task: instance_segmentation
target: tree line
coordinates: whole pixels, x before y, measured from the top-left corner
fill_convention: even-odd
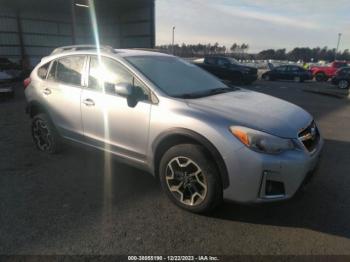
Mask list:
[[[321,60],[326,61],[341,60],[345,60],[350,61],[350,54],[349,49],[346,49],[342,52],[337,53],[335,48],[329,49],[326,47],[321,48],[319,47],[314,48],[304,47],[297,47],[292,50],[286,53],[286,49],[276,49],[278,50],[270,49],[262,51],[256,55],[257,59],[262,59],[264,60],[269,59],[282,60],[299,61],[301,60],[305,62],[316,62]]]
[[[199,57],[207,55],[227,55],[237,58],[235,59],[267,60],[271,59],[278,60],[300,61],[309,62],[317,62],[321,60],[327,61],[342,60],[350,61],[350,54],[349,49],[337,52],[335,48],[321,47],[310,48],[308,47],[297,47],[287,52],[287,49],[270,49],[264,50],[256,54],[248,53],[249,45],[245,43],[241,44],[235,43],[228,48],[224,45],[220,45],[219,43],[211,44],[184,44],[180,45],[163,45],[155,47],[160,51],[167,53],[172,53],[178,56],[185,57]]]
[[[156,49],[162,52],[168,53],[172,53],[178,56],[185,57],[194,57],[206,55],[223,54],[229,54],[227,53],[236,54],[240,54],[244,53],[249,49],[249,45],[244,43],[240,44],[234,43],[229,49],[225,46],[218,43],[212,44],[188,44],[183,43],[182,45],[175,44],[174,46],[170,45],[164,45],[156,46]]]

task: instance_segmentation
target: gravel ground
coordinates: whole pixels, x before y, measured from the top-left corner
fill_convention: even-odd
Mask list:
[[[30,122],[24,111],[25,104],[21,87],[17,87],[15,100],[0,100],[0,108],[0,254],[148,254],[152,255],[165,254],[212,254],[221,255],[246,254],[350,254],[350,108],[348,100],[303,92],[302,87],[317,83],[301,84],[286,82],[257,82],[251,89],[277,96],[297,104],[311,112],[317,119],[326,141],[323,157],[317,174],[305,193],[288,202],[256,206],[244,206],[226,202],[209,216],[196,215],[183,211],[170,203],[160,189],[158,182],[151,176],[140,171],[113,161],[111,165],[112,173],[105,172],[104,155],[100,152],[69,145],[62,154],[49,156],[39,153],[32,144],[29,129]]]

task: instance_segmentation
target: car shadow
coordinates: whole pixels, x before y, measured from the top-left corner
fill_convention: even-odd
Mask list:
[[[308,229],[343,237],[350,238],[350,175],[350,167],[349,163],[350,149],[350,143],[346,142],[331,140],[326,140],[323,154],[320,166],[314,177],[304,192],[299,193],[292,199],[284,202],[253,205],[242,205],[234,203],[226,202],[215,210],[210,216],[220,219],[254,224],[278,226]]]

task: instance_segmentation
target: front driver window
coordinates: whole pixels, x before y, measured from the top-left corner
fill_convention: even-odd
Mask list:
[[[217,63],[218,63],[219,66],[224,67],[228,65],[229,63],[229,61],[225,59],[218,59]]]
[[[105,90],[106,93],[111,94],[115,94],[114,88],[116,84],[126,83],[132,85],[134,88],[134,94],[141,100],[148,100],[148,91],[146,87],[138,80],[134,78],[132,74],[119,63],[111,58],[102,57],[100,62],[97,57],[91,57],[90,63],[89,78],[88,88],[99,91]]]
[[[274,70],[276,70],[276,72],[280,73],[284,73],[286,71],[286,67],[284,66],[280,66],[282,67],[278,67]]]

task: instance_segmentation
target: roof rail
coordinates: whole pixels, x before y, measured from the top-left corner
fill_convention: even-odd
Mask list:
[[[52,51],[51,55],[58,54],[63,52],[72,51],[79,51],[96,50],[98,49],[96,45],[73,45],[69,46],[65,46],[57,48]],[[109,46],[100,46],[99,48],[100,50],[112,53],[116,53],[115,49]]]

